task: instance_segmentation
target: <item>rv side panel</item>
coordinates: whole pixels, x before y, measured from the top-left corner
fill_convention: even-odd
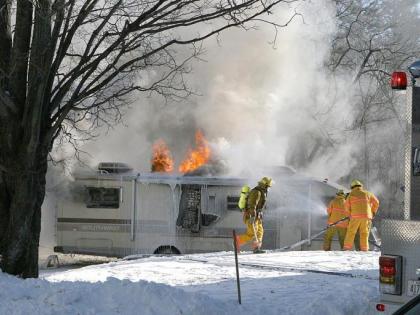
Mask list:
[[[82,180],[77,182],[75,192],[61,202],[59,206],[57,222],[58,246],[62,247],[64,252],[85,253],[100,255],[115,256],[125,256],[130,245],[131,206],[133,193],[131,181],[123,180]]]

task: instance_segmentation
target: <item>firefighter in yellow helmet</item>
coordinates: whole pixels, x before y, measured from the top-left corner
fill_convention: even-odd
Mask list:
[[[369,249],[368,239],[370,226],[372,218],[375,216],[379,206],[379,200],[370,192],[363,189],[363,184],[358,180],[353,180],[351,183],[351,191],[346,200],[345,206],[347,211],[350,213],[350,220],[344,242],[344,250],[351,250],[353,246],[355,236],[358,230],[359,231],[360,239],[360,251],[368,251]]]
[[[244,213],[243,220],[247,227],[245,234],[238,235],[236,239],[236,244],[238,252],[241,246],[250,241],[253,240],[252,246],[254,253],[261,253],[265,252],[261,249],[263,238],[263,234],[264,232],[262,220],[262,212],[264,208],[266,203],[268,190],[274,183],[272,179],[268,177],[263,177],[258,183],[258,185],[251,190],[248,195],[246,207]]]
[[[332,224],[344,218],[349,216],[349,214],[345,207],[346,196],[343,190],[339,190],[336,194],[335,198],[330,202],[327,209],[328,217],[328,225]],[[331,250],[331,245],[333,237],[338,233],[338,237],[341,249],[343,249],[344,245],[344,241],[347,231],[348,221],[346,220],[328,228],[325,234],[323,248],[326,252],[327,251]]]

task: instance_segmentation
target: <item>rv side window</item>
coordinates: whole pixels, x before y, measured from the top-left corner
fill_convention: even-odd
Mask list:
[[[227,199],[227,210],[234,211],[241,211],[238,206],[239,198],[239,196],[228,196]]]
[[[86,204],[87,208],[110,208],[115,209],[119,208],[120,198],[120,188],[90,187],[86,187],[87,193]]]

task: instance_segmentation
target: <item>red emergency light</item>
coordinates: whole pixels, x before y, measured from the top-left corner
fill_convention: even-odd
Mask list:
[[[394,89],[401,90],[405,90],[407,87],[407,76],[405,72],[400,71],[396,71],[392,73],[391,80],[391,88]]]

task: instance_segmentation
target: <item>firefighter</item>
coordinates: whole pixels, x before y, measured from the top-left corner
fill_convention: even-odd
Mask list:
[[[263,177],[258,183],[258,185],[251,190],[248,195],[245,210],[243,214],[243,218],[244,222],[247,227],[245,234],[238,235],[236,238],[236,244],[238,253],[241,246],[245,244],[252,240],[253,240],[252,246],[254,253],[262,253],[264,252],[261,248],[262,245],[263,235],[262,210],[264,209],[266,203],[268,190],[274,183],[272,179],[268,177]]]
[[[354,246],[356,251],[360,251],[360,240],[359,233],[360,235],[359,230],[355,235],[354,242]],[[348,198],[349,194],[348,192],[346,195],[346,199]]]
[[[363,184],[358,180],[353,180],[351,183],[351,191],[345,203],[345,208],[350,214],[350,219],[344,243],[344,250],[351,250],[353,246],[355,235],[359,230],[360,244],[360,251],[369,251],[368,239],[370,226],[372,218],[375,216],[379,206],[379,201],[374,195],[374,194],[363,189]]]
[[[349,216],[349,214],[345,208],[345,204],[346,196],[343,190],[339,190],[336,194],[336,196],[329,204],[327,209],[328,217],[328,225],[332,224],[344,218]],[[338,237],[341,249],[343,249],[348,223],[346,219],[345,221],[339,223],[334,226],[329,227],[325,234],[323,248],[326,252],[327,251],[331,250],[331,245],[333,237],[338,233]]]

